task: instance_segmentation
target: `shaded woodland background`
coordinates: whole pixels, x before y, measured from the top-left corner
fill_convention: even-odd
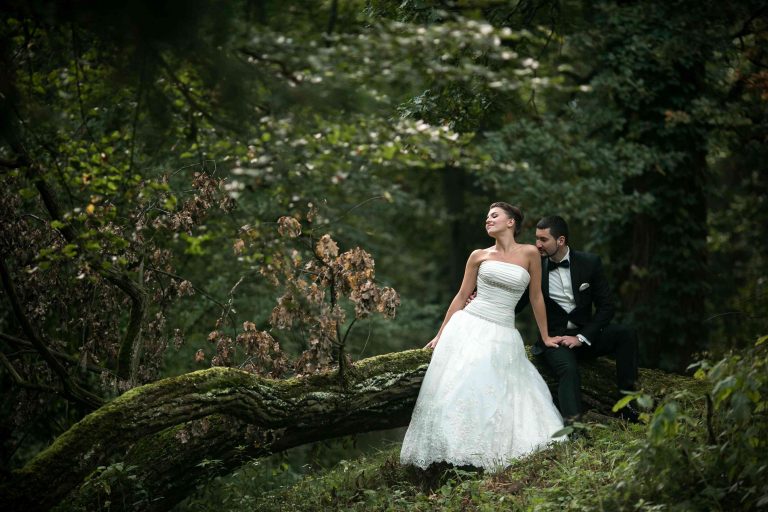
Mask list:
[[[20,467],[87,412],[136,385],[218,364],[265,374],[288,375],[341,361],[338,347],[322,333],[342,333],[345,352],[353,359],[421,346],[432,337],[459,282],[468,252],[489,242],[482,227],[488,204],[499,199],[520,205],[527,214],[524,241],[531,242],[536,219],[557,212],[571,221],[573,247],[601,253],[621,303],[621,319],[639,327],[644,366],[681,372],[704,351],[716,356],[747,347],[766,332],[766,275],[768,120],[768,8],[764,2],[525,0],[511,2],[339,1],[289,3],[267,1],[3,2],[0,32],[0,245],[3,283],[0,314],[2,471]],[[276,317],[306,311],[299,292],[309,286],[291,280],[323,239],[328,255],[361,247],[375,259],[376,290],[397,289],[400,303],[395,320],[386,320],[395,298],[348,286],[346,300],[323,311],[325,323]],[[372,263],[359,256],[360,270],[373,279]],[[293,222],[302,227],[302,237],[291,238]],[[524,317],[520,328],[533,335]]]

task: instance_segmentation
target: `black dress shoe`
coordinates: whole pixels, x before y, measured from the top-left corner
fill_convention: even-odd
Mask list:
[[[583,419],[581,413],[576,415],[564,418],[564,425],[567,426],[573,426],[577,427],[581,426],[582,422]]]
[[[625,406],[617,412],[617,417],[625,421],[632,423],[640,423],[639,413],[631,403]]]
[[[591,440],[591,436],[588,430],[583,428],[578,428],[568,435],[568,439],[573,442],[581,440],[587,442]]]

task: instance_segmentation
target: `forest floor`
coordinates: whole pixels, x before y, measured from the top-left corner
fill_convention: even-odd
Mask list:
[[[585,425],[580,438],[556,445],[516,461],[503,471],[494,473],[445,467],[431,468],[425,471],[399,465],[399,444],[355,460],[342,461],[333,469],[308,475],[295,484],[277,489],[253,498],[251,510],[270,511],[314,511],[337,510],[362,511],[435,510],[478,511],[511,510],[612,510],[602,501],[606,491],[615,498],[614,490],[622,485],[620,467],[636,448],[638,442],[645,437],[646,426],[629,424],[603,416],[595,415]],[[643,503],[641,509],[653,504]]]
[[[293,452],[252,461],[225,477],[213,477],[175,508],[175,512],[306,511],[640,511],[752,510],[763,494],[760,476],[766,467],[760,451],[763,428],[762,416],[751,415],[746,394],[738,389],[740,409],[723,400],[719,410],[709,402],[711,382],[704,378],[691,378],[644,369],[644,393],[637,400],[646,410],[640,415],[645,423],[628,423],[592,409],[567,442],[557,444],[512,462],[508,468],[496,472],[444,466],[420,470],[399,463],[400,442],[405,432],[401,429],[353,436],[296,448]],[[738,380],[751,389],[754,378],[730,376],[735,370],[720,364],[728,389],[718,383],[719,396],[734,389]],[[732,368],[753,368],[737,357]],[[741,423],[733,423],[738,411]]]

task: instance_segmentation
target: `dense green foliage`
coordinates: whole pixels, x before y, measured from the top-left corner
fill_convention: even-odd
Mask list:
[[[431,338],[462,275],[467,253],[489,243],[481,226],[488,204],[499,199],[522,205],[527,215],[523,240],[530,243],[537,218],[559,212],[571,222],[572,246],[600,252],[622,305],[620,319],[638,326],[645,365],[683,371],[701,352],[747,358],[750,340],[767,332],[768,295],[763,244],[767,234],[768,24],[765,2],[564,0],[472,1],[331,1],[300,3],[266,0],[100,3],[8,0],[0,8],[0,254],[4,284],[0,292],[1,469],[19,467],[90,410],[133,386],[207,366],[210,361],[268,373],[320,342],[354,358],[420,346]],[[305,316],[302,328],[275,329],[273,310],[281,297],[301,298],[301,266],[317,254],[316,242],[328,233],[343,254],[361,247],[376,261],[376,288],[398,290],[400,304],[395,321],[354,313],[359,296],[330,306],[319,301],[317,311],[334,310],[333,324]],[[305,246],[290,246],[277,232],[281,216],[303,224]],[[662,435],[642,449],[651,459],[637,459],[637,472],[654,457],[685,465],[686,461],[662,455],[671,438]],[[715,454],[692,435],[688,455],[705,465]],[[710,475],[719,500],[732,500],[719,476]],[[736,366],[723,362],[715,368],[740,382]],[[274,280],[281,263],[290,262],[295,274]],[[315,333],[335,333],[330,346]],[[731,439],[728,451],[749,441]],[[533,336],[523,317],[520,329]],[[752,473],[742,480],[757,486]]]
[[[705,397],[683,390],[670,394],[655,410],[650,422],[646,439],[639,446],[635,456],[630,459],[616,488],[615,504],[631,503],[637,500],[660,503],[675,503],[683,509],[751,510],[768,504],[768,486],[765,480],[766,467],[765,458],[768,451],[768,374],[765,369],[768,364],[768,336],[762,336],[754,347],[739,354],[731,354],[716,362],[701,361],[696,377],[707,382],[709,388]]]

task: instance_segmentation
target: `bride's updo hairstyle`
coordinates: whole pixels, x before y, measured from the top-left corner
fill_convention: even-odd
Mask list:
[[[500,208],[506,212],[508,216],[515,220],[515,224],[514,235],[517,236],[519,235],[521,230],[524,217],[522,210],[518,207],[505,202],[495,202],[490,205],[489,210],[496,207]]]

